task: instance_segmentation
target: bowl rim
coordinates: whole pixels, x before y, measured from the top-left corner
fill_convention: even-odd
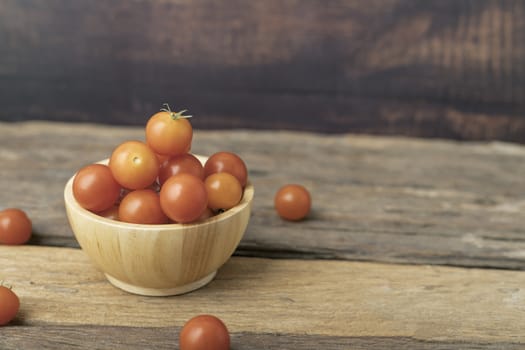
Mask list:
[[[125,222],[107,218],[99,215],[84,208],[78,203],[74,197],[72,188],[74,179],[78,171],[68,179],[64,188],[64,200],[66,207],[69,206],[78,213],[94,221],[111,226],[122,228],[147,229],[163,230],[186,229],[193,227],[201,227],[214,224],[218,222],[223,221],[233,216],[242,211],[251,204],[254,194],[254,188],[252,184],[249,180],[245,186],[241,200],[237,205],[221,213],[201,221],[194,223],[180,223],[158,224],[138,224]],[[109,161],[109,157],[91,164],[102,164],[107,165]],[[203,163],[209,157],[193,154]]]

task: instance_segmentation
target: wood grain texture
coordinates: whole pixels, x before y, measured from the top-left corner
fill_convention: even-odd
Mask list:
[[[457,143],[447,141],[349,135],[331,136],[292,132],[216,131],[196,130],[192,151],[198,154],[209,155],[220,150],[235,151],[246,161],[255,190],[252,214],[248,228],[236,254],[249,256],[372,260],[386,262],[436,264],[521,269],[525,268],[525,245],[524,234],[525,184],[522,178],[525,171],[525,148],[516,144],[502,143]],[[32,122],[28,123],[0,123],[2,175],[0,198],[3,207],[22,207],[33,218],[34,230],[33,244],[79,247],[66,220],[62,192],[68,178],[83,165],[106,158],[121,140],[144,138],[142,128]],[[313,210],[309,219],[300,223],[289,223],[278,218],[273,208],[273,196],[282,184],[300,182],[310,190],[313,198]]]
[[[247,349],[254,343],[256,349],[271,348],[281,344],[288,348],[312,348],[317,340],[317,347],[325,340],[328,348],[344,348],[355,341],[360,348],[376,343],[380,346],[406,345],[410,348],[443,348],[455,344],[465,344],[465,348],[494,348],[501,345],[510,347],[525,343],[523,332],[525,319],[523,305],[525,276],[522,272],[441,267],[390,265],[341,261],[277,260],[233,257],[219,272],[215,280],[202,289],[182,296],[159,298],[130,295],[111,286],[100,272],[92,266],[83,252],[77,249],[42,247],[5,247],[0,247],[0,278],[11,284],[21,300],[21,310],[12,327],[5,328],[12,337],[0,337],[0,344],[18,345],[35,344],[25,333],[43,329],[44,343],[54,341],[56,348],[72,348],[71,344],[84,345],[87,338],[96,334],[101,337],[100,348],[115,346],[127,334],[136,333],[123,343],[131,343],[140,335],[146,336],[136,346],[144,346],[150,338],[153,344],[174,345],[177,339],[177,332],[187,319],[199,313],[212,313],[222,318],[233,334],[234,349]],[[123,332],[113,339],[111,334]]]
[[[187,108],[200,117],[195,122],[199,128],[239,128],[294,129],[330,132],[358,132],[466,139],[499,140],[525,142],[525,68],[525,3],[513,0],[446,0],[418,1],[404,0],[368,1],[366,7],[359,1],[327,1],[274,0],[261,2],[200,0],[196,1],[172,0],[113,1],[108,2],[53,0],[4,0],[0,6],[0,120],[42,119],[130,124],[140,124],[144,116],[166,101],[179,108]]]
[[[177,349],[180,327],[137,327],[78,325],[63,325],[46,324],[28,326],[18,325],[1,329],[0,346],[6,349],[42,350],[76,349],[111,350],[115,349],[142,350],[170,350]],[[485,342],[481,343],[458,341],[428,341],[407,337],[341,337],[301,334],[295,335],[278,333],[268,334],[258,334],[250,332],[230,333],[232,350],[268,350],[272,349],[287,350],[317,350],[321,347],[325,350],[338,350],[342,349],[365,350],[373,349],[380,350],[402,349],[413,350],[448,350],[452,349],[479,350],[498,350],[502,349],[519,350],[523,348],[523,343],[515,342]]]

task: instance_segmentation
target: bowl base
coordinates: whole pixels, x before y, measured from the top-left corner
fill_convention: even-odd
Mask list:
[[[204,286],[210,282],[216,275],[217,271],[213,271],[213,272],[206,276],[196,281],[184,285],[171,288],[150,288],[133,285],[115,278],[108,274],[104,274],[109,282],[116,287],[121,289],[127,292],[134,294],[146,296],[171,296],[178,295],[190,292],[200,288]]]

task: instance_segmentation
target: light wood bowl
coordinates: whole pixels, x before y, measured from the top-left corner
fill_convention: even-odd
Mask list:
[[[202,287],[211,281],[220,267],[230,258],[243,236],[249,221],[254,189],[249,182],[245,188],[243,198],[238,205],[222,213],[195,224],[142,225],[126,223],[105,218],[95,214],[81,207],[75,200],[72,190],[73,175],[66,184],[64,194],[66,213],[73,232],[79,244],[95,265],[103,272],[110,283],[119,288],[131,293],[150,296],[165,296],[183,294]],[[202,163],[207,157],[197,156]],[[106,160],[99,163],[107,163]]]

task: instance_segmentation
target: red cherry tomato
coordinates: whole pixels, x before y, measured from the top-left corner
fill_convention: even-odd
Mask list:
[[[32,234],[32,223],[24,211],[14,208],[11,208],[0,211],[0,244],[11,245],[20,245],[26,243],[30,238]]]
[[[284,219],[294,221],[301,220],[307,216],[311,207],[311,197],[308,191],[303,186],[295,184],[288,184],[279,189],[274,198],[274,203],[277,213]]]
[[[12,320],[13,320],[18,312],[20,306],[20,302],[18,296],[9,288],[0,284],[0,326],[6,325]]]
[[[174,156],[188,152],[190,148],[193,134],[192,126],[188,119],[191,116],[183,116],[184,111],[178,112],[172,112],[166,103],[166,108],[150,117],[146,125],[146,142],[154,151],[160,155],[167,155]]]
[[[182,173],[189,173],[202,179],[204,179],[204,169],[202,163],[193,154],[185,153],[180,155],[172,157],[163,163],[160,167],[159,174],[158,178],[161,185],[170,177],[177,174]]]
[[[180,333],[179,342],[180,350],[229,350],[230,346],[230,336],[227,328],[223,322],[218,318],[212,315],[200,315],[192,318],[186,323]]]
[[[126,222],[140,224],[163,224],[168,222],[168,218],[161,209],[159,196],[153,189],[144,189],[142,190],[134,190],[127,194],[122,200],[119,206],[118,214],[119,220]]]
[[[229,152],[218,152],[207,158],[209,159],[205,162],[204,169],[205,178],[214,173],[226,172],[231,174],[237,178],[241,184],[243,188],[246,186],[248,174],[246,165],[242,159],[237,155],[233,153]]]
[[[148,187],[156,181],[159,169],[159,161],[156,154],[145,144],[139,141],[126,141],[118,146],[112,153],[109,162],[109,167],[116,181],[122,186],[128,189],[143,189]]]
[[[222,209],[225,210],[229,209],[237,205],[240,201],[242,197],[243,191],[240,183],[235,176],[225,172],[212,174],[205,179],[205,185],[208,197],[208,207],[214,210]]]
[[[108,166],[101,164],[91,164],[79,170],[75,176],[73,183],[73,194],[79,205],[88,210],[95,212],[103,211],[113,206],[118,199],[120,194],[121,187],[114,178]]]
[[[180,223],[189,223],[198,219],[207,208],[207,193],[203,181],[199,178],[193,175],[185,173],[182,173],[171,177],[162,186],[160,192],[160,204],[165,214],[174,221]]]

